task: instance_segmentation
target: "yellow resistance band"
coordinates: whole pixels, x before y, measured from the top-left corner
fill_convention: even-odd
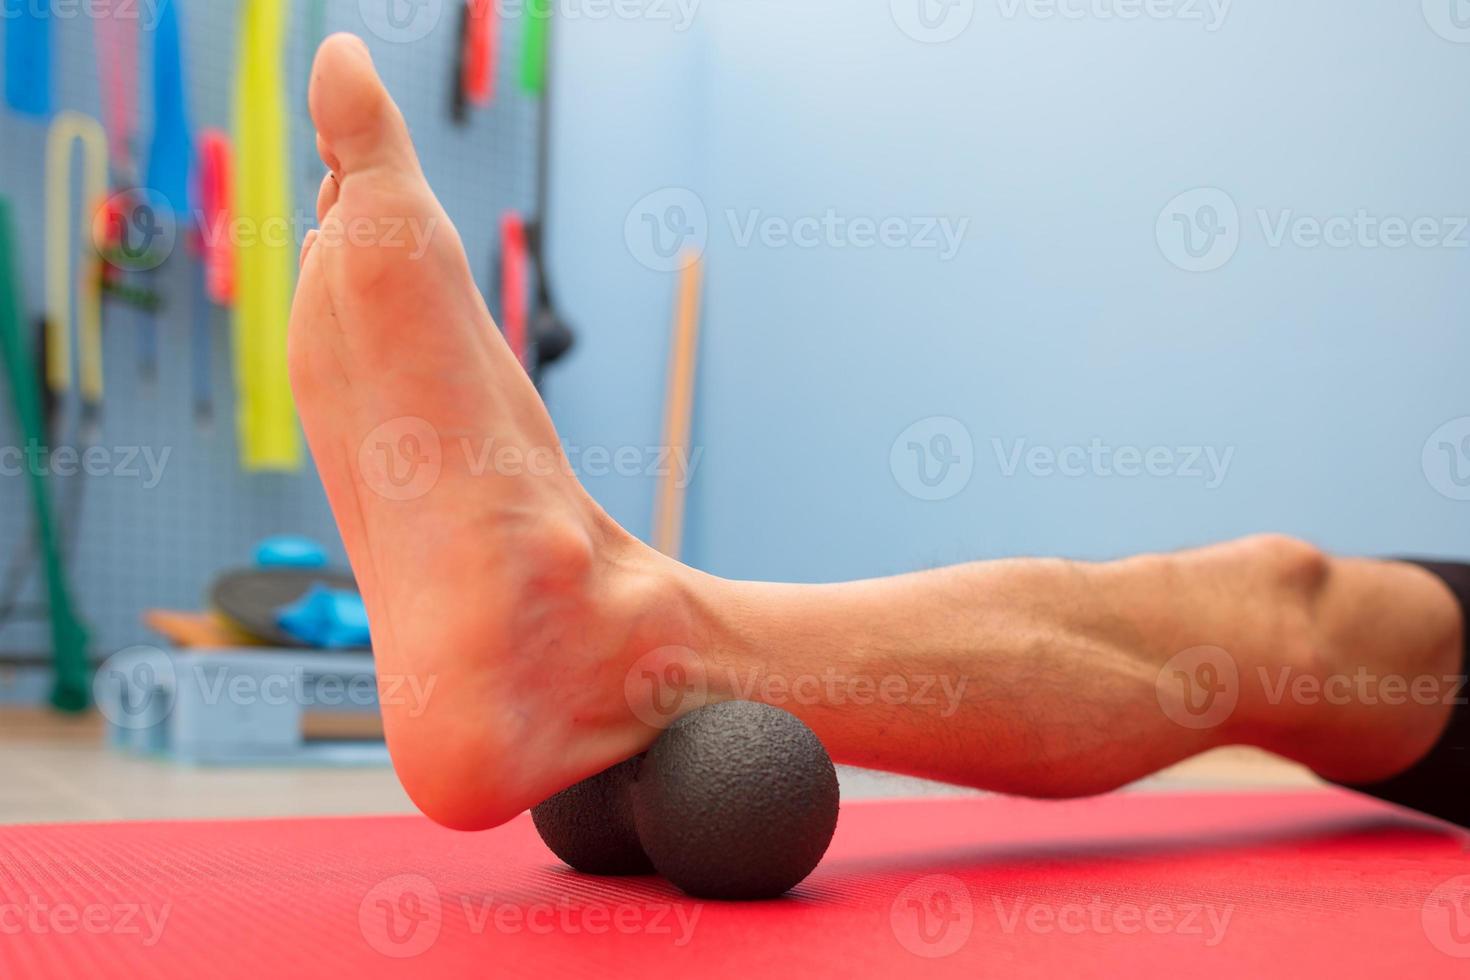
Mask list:
[[[70,110],[57,113],[48,135],[46,201],[46,315],[47,385],[58,394],[72,388],[72,294],[70,274],[73,257],[78,256],[76,284],[81,394],[84,403],[95,407],[101,404],[103,389],[101,317],[102,259],[95,244],[94,225],[106,200],[108,164],[107,138],[103,127],[93,118]],[[83,202],[75,240],[71,235],[72,148],[80,142],[83,154],[82,188]]]
[[[248,470],[295,470],[302,464],[302,452],[287,368],[287,334],[296,263],[296,243],[290,211],[287,133],[283,79],[287,69],[283,57],[288,0],[247,0],[241,6],[241,48],[235,88],[236,157],[235,220],[240,232],[236,255],[236,291],[234,343],[241,464]]]

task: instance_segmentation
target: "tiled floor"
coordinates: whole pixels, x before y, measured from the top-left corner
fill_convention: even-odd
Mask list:
[[[256,767],[242,768],[193,767],[129,756],[103,747],[100,727],[93,719],[67,720],[31,712],[0,713],[0,824],[143,819],[230,818],[399,813],[414,811],[389,768]],[[1231,748],[1199,757],[1140,784],[1139,789],[1246,789],[1313,785],[1317,781],[1304,769],[1252,750]],[[846,769],[841,771],[843,799],[963,793],[972,791],[886,774]]]

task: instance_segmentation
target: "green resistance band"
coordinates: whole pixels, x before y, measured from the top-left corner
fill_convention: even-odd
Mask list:
[[[35,525],[44,567],[53,650],[54,680],[50,703],[64,711],[79,712],[89,707],[91,671],[87,654],[88,635],[74,611],[62,559],[43,466],[26,466],[32,494]],[[29,447],[37,447],[36,458],[42,458],[47,447],[40,392],[30,348],[22,329],[21,305],[9,203],[0,197],[0,354],[5,364],[19,429]]]
[[[527,0],[524,9],[523,41],[521,63],[521,83],[524,90],[532,95],[540,95],[544,88],[547,50],[547,27],[551,14],[551,0]]]

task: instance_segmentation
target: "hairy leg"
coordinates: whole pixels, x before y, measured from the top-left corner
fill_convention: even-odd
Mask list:
[[[1106,791],[1219,744],[1252,744],[1295,759],[1334,779],[1363,783],[1400,771],[1430,748],[1446,722],[1460,673],[1461,613],[1440,580],[1412,564],[1331,558],[1291,538],[1263,536],[1197,550],[1097,564],[1031,559],[982,563],[876,581],[827,586],[716,583],[710,609],[722,696],[767,697],[805,717],[842,761],[1015,793],[1065,797]],[[789,690],[800,678],[826,674],[829,683],[804,682],[805,694]],[[1211,703],[1212,710],[1189,712],[1185,700]],[[1419,681],[1421,694],[1401,692]]]

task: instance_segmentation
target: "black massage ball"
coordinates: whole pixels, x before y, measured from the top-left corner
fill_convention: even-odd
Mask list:
[[[642,757],[635,757],[582,781],[544,801],[532,810],[533,821],[542,839],[559,858],[578,871],[599,875],[625,875],[650,874],[654,870],[637,837],[631,810],[630,789]]]
[[[838,815],[839,793],[835,768],[817,736],[796,717],[778,708],[753,702],[731,701],[702,708],[676,721],[647,752],[632,788],[633,812],[639,839],[657,871],[690,896],[730,900],[776,898],[800,882],[817,866],[832,839]]]

